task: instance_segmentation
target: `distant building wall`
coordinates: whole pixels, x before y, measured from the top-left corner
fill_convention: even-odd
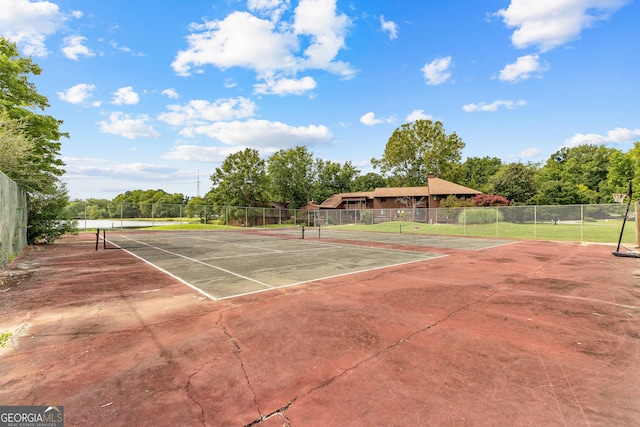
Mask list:
[[[27,202],[26,191],[3,173],[0,171],[0,267],[4,266],[13,256],[18,255],[27,244]]]

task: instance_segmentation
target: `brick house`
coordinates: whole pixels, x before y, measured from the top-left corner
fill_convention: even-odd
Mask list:
[[[363,192],[334,194],[319,205],[319,209],[344,209],[348,210],[367,209],[374,209],[378,210],[387,209],[438,208],[448,196],[453,195],[462,200],[474,197],[482,192],[438,178],[431,174],[427,178],[427,186],[421,187],[405,187],[377,188],[373,191]]]

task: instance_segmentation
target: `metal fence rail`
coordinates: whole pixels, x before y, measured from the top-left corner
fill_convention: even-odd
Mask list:
[[[314,211],[274,208],[214,206],[210,205],[180,205],[145,203],[111,203],[106,204],[76,203],[69,207],[69,215],[78,221],[79,229],[106,228],[115,229],[166,226],[190,228],[196,227],[205,229],[220,226],[264,227],[279,225],[298,225],[332,227],[350,226],[353,230],[368,231],[439,234],[489,237],[596,242],[611,242],[617,240],[625,213],[625,206],[620,204],[482,207],[446,208],[321,210]],[[631,211],[622,241],[629,243],[636,241],[634,215]]]

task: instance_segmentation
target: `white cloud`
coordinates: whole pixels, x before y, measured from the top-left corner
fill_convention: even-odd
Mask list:
[[[425,114],[424,111],[425,110],[417,109],[409,113],[406,118],[406,122],[413,122],[419,120],[432,120],[433,116]]]
[[[210,162],[215,163],[224,161],[229,155],[245,148],[246,147],[227,146],[219,147],[215,147],[191,145],[177,145],[169,152],[162,157],[170,160],[191,161]]]
[[[278,21],[283,12],[287,10],[290,6],[290,0],[248,0],[247,3],[248,8],[250,11],[259,13],[265,15],[269,16],[272,21]]]
[[[392,117],[384,118],[377,118],[373,112],[369,112],[360,117],[360,122],[365,125],[368,126],[373,126],[379,124],[387,123],[391,123],[393,122],[393,118]]]
[[[61,100],[74,104],[83,104],[91,97],[93,93],[96,89],[96,85],[82,83],[71,87],[63,92],[57,92],[57,94]]]
[[[169,88],[162,91],[161,94],[166,96],[171,99],[177,99],[179,96],[177,91],[173,88]]]
[[[450,68],[452,65],[452,60],[451,56],[446,56],[448,57],[434,59],[433,61],[425,65],[421,70],[426,80],[428,85],[438,85],[443,83],[447,81],[451,76]]]
[[[296,41],[291,33],[277,32],[274,23],[269,21],[260,19],[246,12],[234,12],[221,21],[214,21],[201,24],[192,24],[191,28],[194,32],[186,38],[190,48],[179,52],[171,65],[177,74],[186,76],[190,74],[192,67],[200,67],[204,65],[213,65],[223,69],[234,67],[241,67],[253,69],[259,72],[289,68],[295,68],[296,63],[290,51],[298,47]]]
[[[120,88],[114,93],[114,100],[110,103],[117,105],[136,105],[139,101],[139,95],[133,90],[131,86]]]
[[[235,11],[223,19],[189,26],[193,32],[187,37],[188,48],[178,52],[171,66],[177,74],[185,76],[201,70],[203,66],[212,65],[223,70],[232,67],[241,67],[254,70],[258,79],[270,79],[279,80],[294,76],[297,72],[310,69],[325,70],[339,75],[344,78],[352,78],[355,73],[350,64],[335,60],[337,55],[345,46],[345,38],[350,21],[346,15],[336,13],[336,0],[300,0],[293,13],[293,21],[278,21],[280,13],[272,14],[274,10],[283,11],[289,7],[289,1],[272,1],[263,0],[249,2],[250,10],[271,13],[272,20],[262,19],[248,12]],[[306,46],[303,52],[299,52],[302,45]]]
[[[395,22],[391,21],[385,21],[384,17],[382,14],[380,17],[380,21],[382,30],[389,33],[389,37],[392,41],[398,37],[398,30],[397,25]]]
[[[254,85],[255,93],[260,94],[266,94],[287,95],[291,94],[296,95],[301,95],[315,89],[317,86],[317,82],[311,77],[307,76],[300,79],[289,79],[285,78],[278,80],[266,79],[265,83],[258,84]]]
[[[504,69],[500,71],[499,79],[503,81],[514,82],[522,81],[527,79],[534,73],[539,74],[545,72],[549,69],[549,65],[547,63],[541,64],[540,62],[539,55],[526,55],[518,58],[515,63],[506,65]]]
[[[260,149],[264,151],[276,151],[282,148],[288,148],[300,145],[310,146],[328,143],[333,137],[331,132],[327,127],[314,125],[294,127],[280,122],[250,119],[246,121],[218,122],[209,125],[186,128],[180,134],[185,137],[193,137],[200,135],[219,140],[223,144],[241,147],[250,147]]]
[[[72,36],[65,37],[63,41],[64,45],[61,49],[65,57],[73,60],[78,61],[80,55],[88,57],[92,57],[96,54],[87,47],[82,44],[88,39],[82,36],[76,35]]]
[[[509,157],[523,159],[528,159],[538,157],[541,153],[542,155],[542,151],[540,148],[536,147],[530,147],[532,148],[525,149],[521,151],[516,155],[515,156],[511,156]]]
[[[46,38],[61,29],[67,19],[56,4],[46,1],[31,2],[26,0],[3,0],[2,5],[2,13],[0,13],[0,34],[21,46],[25,55],[39,57],[46,56],[48,51],[45,45]]]
[[[254,102],[249,99],[242,97],[237,98],[219,99],[214,102],[210,102],[205,100],[191,100],[185,105],[171,105],[167,106],[168,112],[159,115],[157,119],[173,126],[184,126],[203,125],[209,122],[225,121],[254,116],[257,107]]]
[[[156,132],[152,126],[147,124],[149,118],[145,115],[140,115],[135,118],[121,112],[113,112],[110,115],[108,120],[99,122],[101,132],[116,135],[123,136],[129,139],[150,138],[157,138],[160,136],[158,132]]]
[[[338,15],[336,9],[336,0],[300,0],[295,12],[295,19],[293,28],[297,36],[310,36],[309,45],[304,52],[305,57],[298,66],[304,69],[323,69],[340,75],[345,78],[352,78],[354,73],[349,64],[334,60],[340,50],[345,47],[345,38],[351,22],[345,14]]]
[[[526,101],[522,100],[517,101],[507,100],[497,100],[491,103],[481,103],[477,104],[473,103],[467,104],[462,107],[464,111],[469,112],[493,112],[497,111],[499,107],[503,107],[509,110],[512,110],[518,107],[526,106]]]
[[[578,39],[582,30],[593,26],[600,21],[607,20],[610,16],[624,5],[628,0],[532,0],[511,0],[510,5],[505,9],[501,9],[495,14],[502,18],[505,24],[511,28],[516,28],[511,37],[513,45],[517,48],[525,48],[531,46],[537,46],[542,52],[547,51],[571,41]]]
[[[564,146],[569,148],[587,144],[596,145],[611,143],[617,144],[632,143],[640,140],[640,129],[633,130],[625,128],[615,128],[615,129],[608,131],[606,135],[590,134],[576,134],[572,137],[566,140]]]
[[[115,41],[111,41],[109,44],[112,48],[131,54],[131,55],[140,57],[145,56],[143,53],[138,53],[134,52],[129,48],[125,46],[121,46]]]

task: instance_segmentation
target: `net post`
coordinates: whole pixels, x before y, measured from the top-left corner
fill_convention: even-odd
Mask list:
[[[98,250],[99,240],[100,230],[98,227],[96,234],[95,250],[97,251]]]
[[[105,250],[107,249],[106,244],[106,229],[103,229],[103,249]]]
[[[304,239],[304,236],[305,228],[304,224],[302,224],[301,229],[302,235],[301,233],[301,238]]]

